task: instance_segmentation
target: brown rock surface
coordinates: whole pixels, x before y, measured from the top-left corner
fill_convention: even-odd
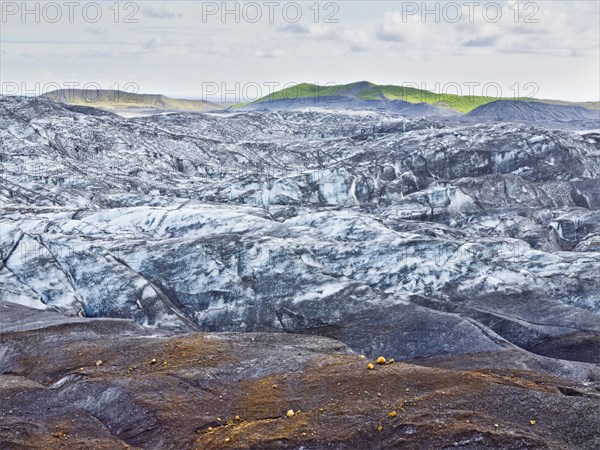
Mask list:
[[[320,337],[286,334],[198,334],[172,335],[141,329],[127,321],[62,319],[56,313],[32,311],[20,306],[2,304],[4,320],[13,324],[0,334],[0,449],[36,449],[40,448],[97,449],[138,448],[150,449],[389,448],[600,448],[600,392],[593,386],[532,371],[503,368],[472,370],[442,369],[402,363],[379,365],[367,371],[365,361],[338,341]],[[296,413],[291,417],[285,417],[290,409]],[[390,411],[397,411],[397,416],[389,417]]]

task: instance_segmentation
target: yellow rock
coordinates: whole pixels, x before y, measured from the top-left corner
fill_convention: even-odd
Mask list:
[[[377,429],[380,433],[383,429],[382,425],[379,425]]]
[[[293,417],[295,414],[293,410],[291,409],[287,411],[286,416],[289,418]]]
[[[226,443],[230,441],[230,438],[228,437],[224,439],[224,443],[225,441]]]
[[[374,365],[371,363],[370,362],[367,366],[367,369],[372,370],[374,369]]]
[[[392,418],[397,416],[397,412],[395,411],[391,411],[388,415],[389,417],[393,417]]]
[[[388,360],[388,363],[391,364],[395,363],[395,360],[392,358]]]
[[[209,431],[213,431],[213,428],[212,427],[208,427],[207,431],[208,430]]]
[[[531,426],[535,425],[536,424],[536,420],[530,420],[529,422]]]
[[[379,356],[376,361],[377,364],[384,364],[386,363],[386,359],[382,356]]]
[[[235,420],[240,420],[240,419],[239,415],[236,415],[235,418]]]
[[[362,359],[366,359],[366,356],[364,355],[360,355],[359,358]]]

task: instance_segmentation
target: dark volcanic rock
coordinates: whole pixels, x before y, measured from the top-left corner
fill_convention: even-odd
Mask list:
[[[562,105],[546,103],[536,101],[498,100],[482,105],[465,115],[466,117],[478,120],[489,120],[516,122],[543,122],[547,123],[554,122],[587,121],[596,121],[600,123],[600,111],[588,109],[580,106],[572,105]]]
[[[599,391],[589,386],[533,371],[503,368],[502,355],[484,354],[445,359],[445,365],[480,365],[488,368],[461,370],[400,363],[379,365],[368,371],[367,362],[339,342],[321,337],[286,334],[197,333],[178,335],[151,332],[125,320],[71,319],[51,312],[37,312],[18,305],[0,302],[0,325],[11,329],[0,333],[0,448],[41,448],[248,449],[293,448],[327,449],[449,447],[490,448],[563,448],[596,449],[600,444]],[[285,417],[288,410],[294,410],[294,417]]]
[[[292,98],[288,99],[280,99],[251,103],[235,109],[241,111],[289,111],[301,109],[321,109],[334,111],[339,110],[370,110],[395,113],[411,117],[456,117],[462,115],[454,110],[446,108],[441,108],[425,103],[412,103],[401,100],[362,100],[345,96],[337,96],[333,96]]]

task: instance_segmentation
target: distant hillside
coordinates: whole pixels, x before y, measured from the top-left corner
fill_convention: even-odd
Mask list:
[[[410,87],[390,85],[379,85],[366,81],[362,81],[343,85],[324,86],[308,83],[303,83],[283,89],[249,103],[235,105],[239,107],[246,106],[258,103],[272,102],[280,100],[291,100],[303,98],[323,99],[329,97],[343,97],[356,100],[399,100],[411,103],[425,103],[441,108],[450,109],[463,113],[467,113],[485,104],[498,100],[515,100],[513,99],[494,98],[479,96],[463,96],[451,94],[442,94]],[[600,102],[591,102],[573,103],[550,100],[540,100],[523,98],[516,101],[532,101],[565,105],[575,105],[590,109],[600,110]]]
[[[461,114],[454,110],[446,108],[442,108],[426,103],[412,103],[400,100],[364,100],[346,96],[329,95],[331,96],[321,96],[317,98],[311,97],[301,97],[289,99],[281,98],[271,101],[255,102],[236,107],[239,111],[258,111],[262,110],[277,111],[281,111],[294,110],[308,108],[314,109],[319,108],[330,110],[373,110],[390,112],[413,117],[429,116],[430,117],[443,117],[460,116]]]
[[[567,106],[577,106],[582,107],[589,110],[596,111],[600,111],[600,101],[575,102],[571,102],[558,100],[542,99],[528,99],[528,101],[535,102],[558,105]]]
[[[169,112],[183,111],[196,112],[223,109],[222,105],[202,100],[196,100],[176,99],[157,94],[137,94],[115,90],[89,90],[67,89],[53,91],[42,95],[50,99],[72,105],[93,107],[109,111],[130,110],[153,110]]]
[[[552,104],[535,101],[527,101],[499,100],[480,106],[466,115],[466,117],[479,120],[481,119],[505,121],[554,122],[589,121],[596,121],[600,120],[600,111],[588,109],[576,105]]]

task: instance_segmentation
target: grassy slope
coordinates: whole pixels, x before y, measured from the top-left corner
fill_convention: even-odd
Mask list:
[[[430,91],[407,87],[389,85],[379,86],[375,86],[360,93],[358,97],[362,99],[368,99],[385,98],[389,100],[401,100],[413,103],[428,103],[436,106],[450,108],[465,113],[470,111],[482,105],[498,99],[479,96],[461,96],[453,94],[440,94]]]
[[[600,110],[600,102],[595,102],[591,101],[587,102],[570,102],[558,100],[536,99],[531,99],[529,100],[534,101],[541,102],[551,104],[571,106],[580,106],[592,110],[596,110],[596,111]]]
[[[74,105],[89,106],[109,110],[136,108],[170,110],[202,111],[221,108],[217,104],[201,100],[195,100],[175,99],[167,97],[163,95],[143,94],[136,94],[120,91],[109,90],[93,91],[71,90],[49,92],[43,95],[51,99]]]
[[[482,105],[500,99],[478,96],[462,96],[451,94],[440,94],[430,91],[409,87],[389,85],[378,85],[368,82],[359,82],[344,85],[324,86],[307,83],[303,83],[280,90],[250,103],[261,102],[281,99],[310,98],[333,96],[342,96],[367,100],[403,100],[412,103],[419,103],[424,102],[440,107],[449,108],[466,113]],[[50,98],[74,105],[90,106],[111,111],[122,109],[154,109],[172,111],[201,111],[221,109],[221,105],[201,100],[172,99],[163,95],[135,94],[121,91],[107,90],[96,91],[67,90],[63,91],[54,91],[44,95]],[[600,110],[600,102],[568,102],[556,100],[543,100],[522,98],[518,100],[538,101],[546,103],[565,105],[575,105],[594,110]],[[235,108],[249,103],[244,103],[232,106]]]
[[[260,102],[284,99],[307,98],[312,97],[316,98],[320,96],[328,96],[339,95],[340,87],[344,85],[326,86],[321,86],[309,83],[302,83],[285,88],[258,99],[251,102],[242,103],[234,105],[234,107],[239,107],[250,104]]]
[[[450,108],[463,113],[467,113],[480,106],[499,99],[516,100],[512,98],[495,98],[479,96],[463,96],[452,94],[440,94],[430,91],[409,87],[389,85],[378,85],[367,82],[359,82],[345,85],[330,86],[326,87],[308,83],[303,83],[283,89],[272,94],[258,99],[250,103],[269,101],[281,99],[288,99],[337,95],[366,100],[401,100],[413,103],[426,103],[445,108]],[[546,103],[565,105],[576,105],[585,107],[589,109],[600,109],[600,102],[578,102],[580,103],[549,100],[543,100],[523,98],[517,98],[517,100],[540,101]],[[234,105],[237,107],[249,104],[249,103]]]

